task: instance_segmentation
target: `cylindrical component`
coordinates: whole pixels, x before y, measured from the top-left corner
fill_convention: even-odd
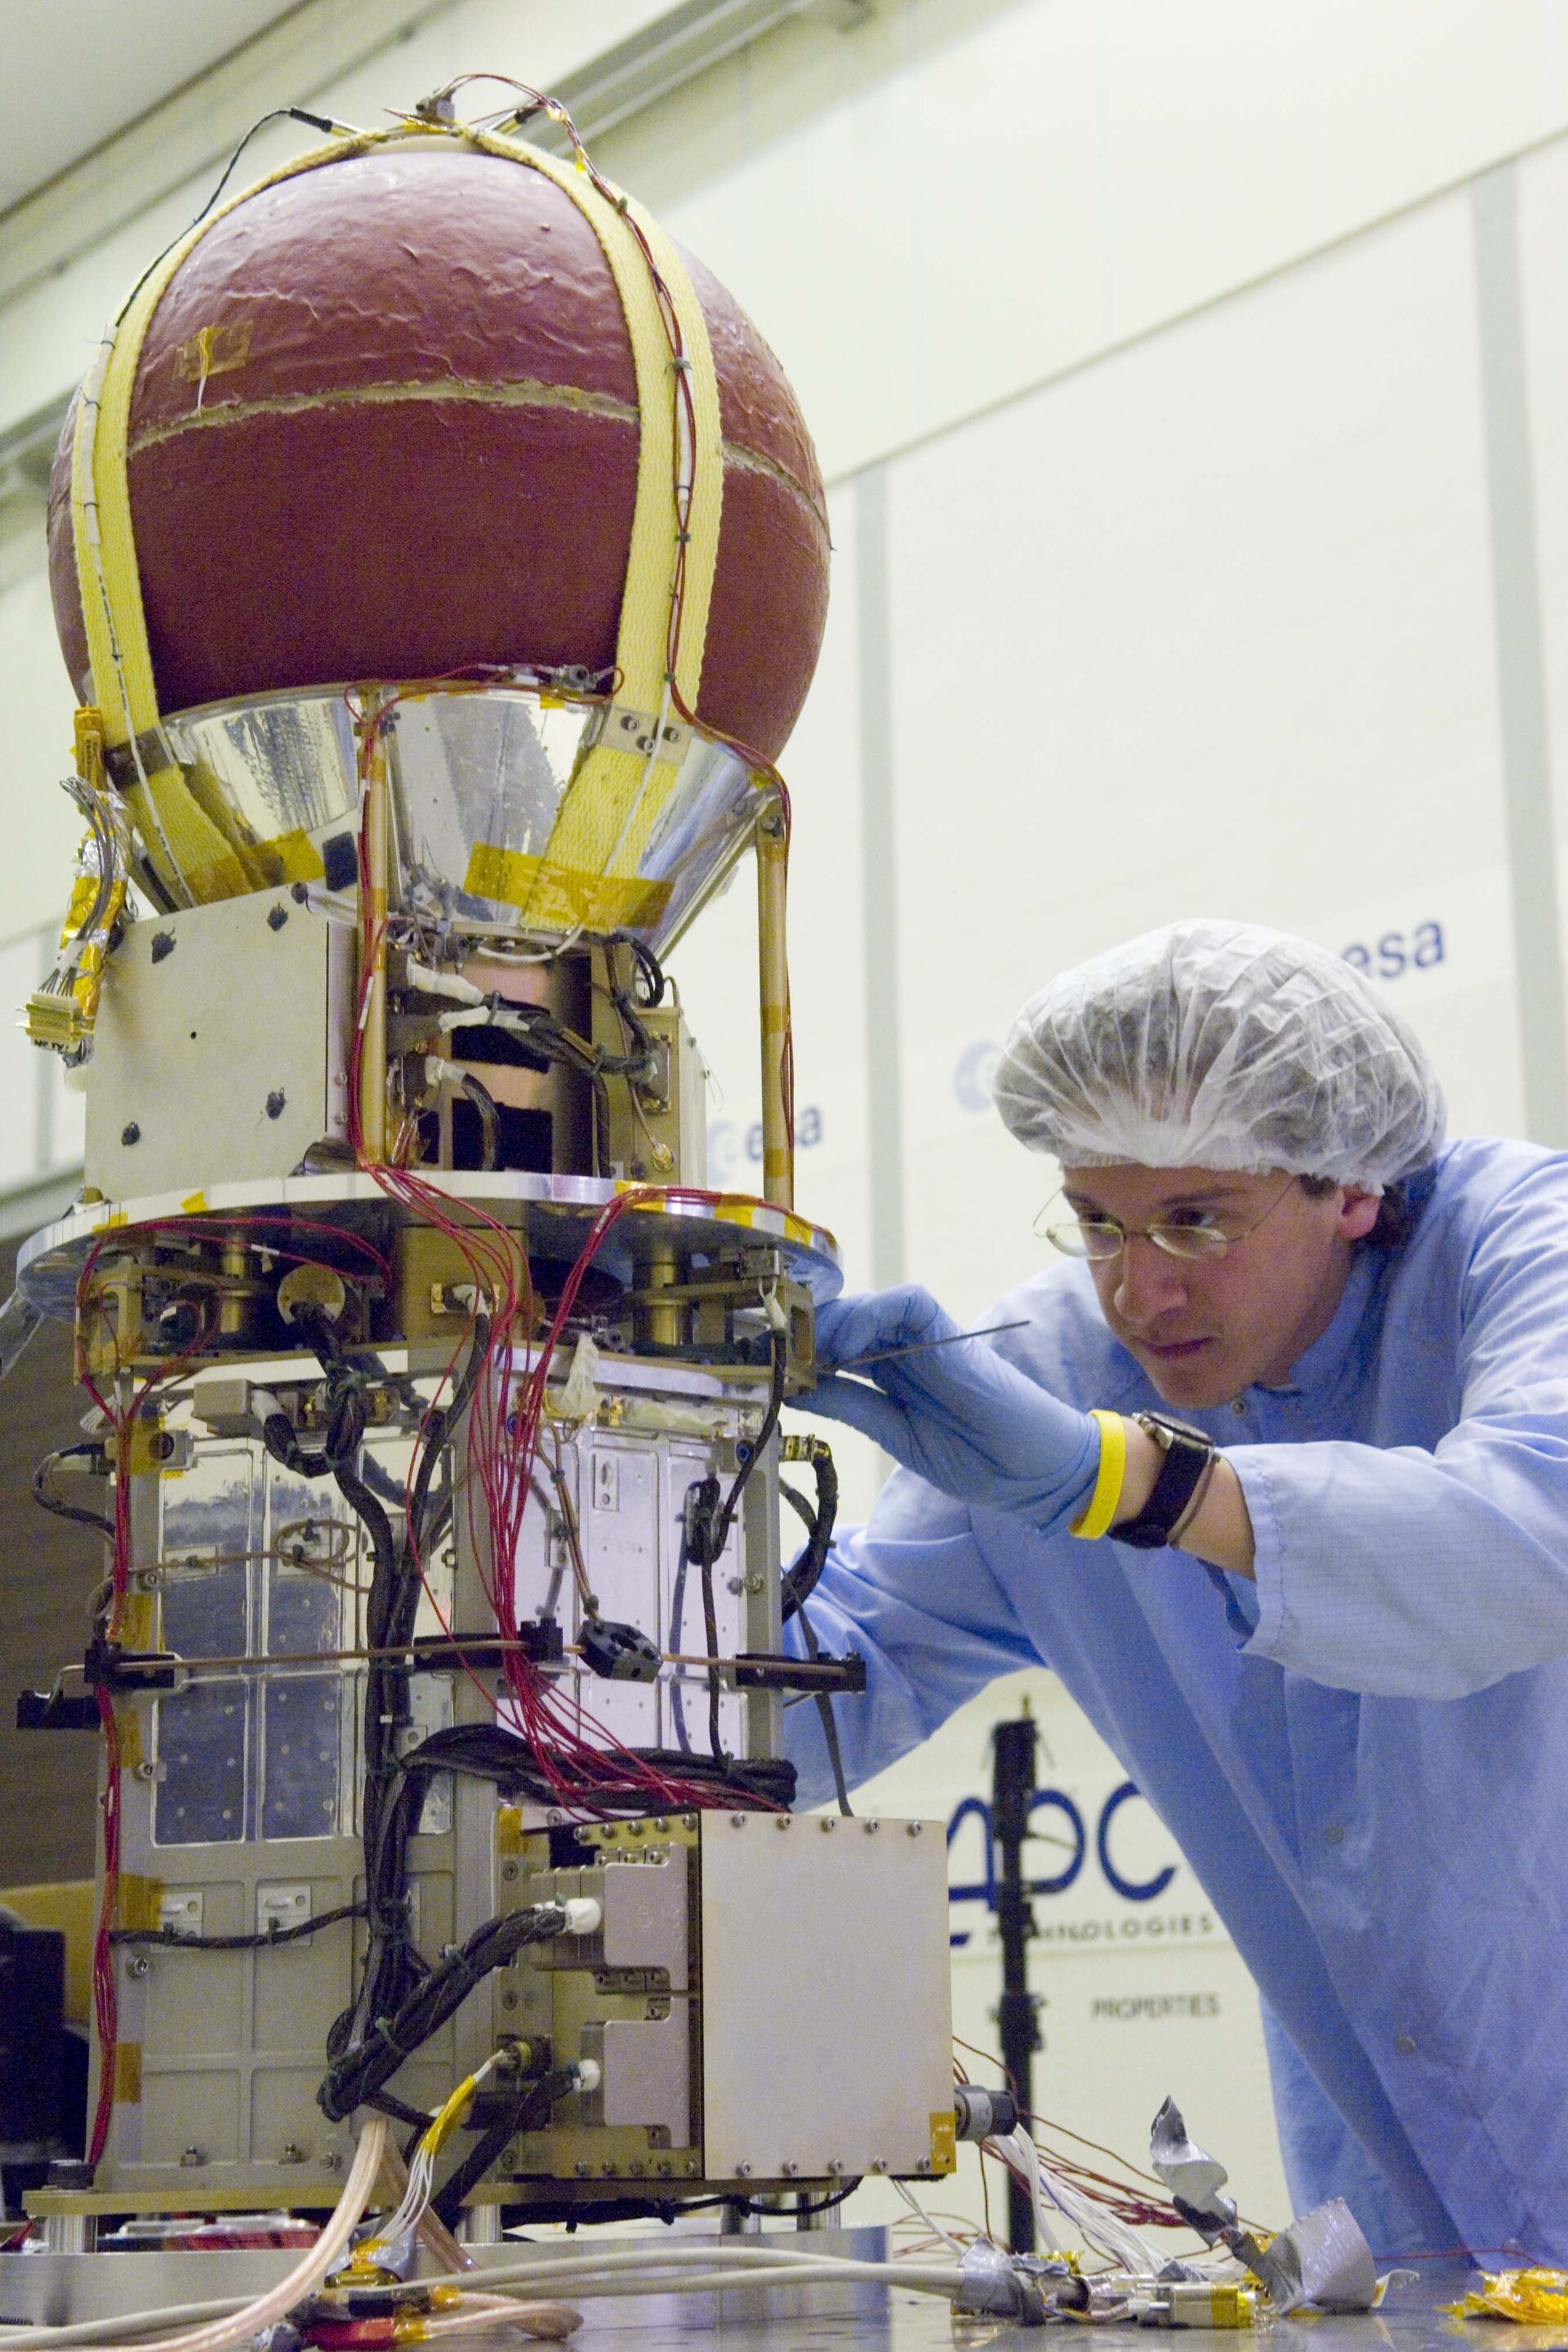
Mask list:
[[[386,1160],[386,937],[388,856],[388,806],[384,724],[377,699],[367,696],[355,720],[363,777],[363,863],[360,998],[363,1023],[359,1053],[357,1155],[360,1166],[382,1165]]]
[[[962,2141],[977,2143],[992,2137],[1006,2137],[1018,2127],[1019,2117],[1018,2102],[1009,2092],[963,2083],[954,2086],[955,2136]]]
[[[794,1156],[791,1129],[790,1014],[786,925],[788,829],[784,809],[775,797],[761,815],[755,836],[757,870],[763,1198],[786,1209],[794,1207]]]
[[[241,1241],[226,1241],[222,1247],[220,1263],[226,1286],[219,1307],[218,1328],[220,1335],[226,1338],[237,1337],[246,1330],[250,1307],[249,1286],[247,1281],[250,1266],[246,1246]]]
[[[636,1345],[671,1349],[688,1344],[689,1338],[689,1310],[682,1302],[675,1301],[666,1306],[644,1302],[636,1308]],[[661,1253],[648,1260],[641,1268],[640,1288],[658,1292],[675,1286],[680,1271],[673,1253]]]

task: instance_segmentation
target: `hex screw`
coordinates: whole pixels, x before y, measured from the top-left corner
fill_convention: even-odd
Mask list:
[[[151,1962],[144,1955],[135,1954],[127,1958],[125,1971],[128,1978],[138,1980],[145,1979],[151,1972]]]
[[[873,1819],[868,1819],[863,1822],[863,1830],[866,1834],[873,1834],[879,1832],[880,1825],[879,1821]]]
[[[500,1874],[502,1881],[515,1881],[519,1874],[519,1866],[516,1860],[509,1858],[502,1861]]]
[[[923,1823],[919,1821],[910,1821],[906,1825],[906,1834],[911,1838],[917,1838],[922,1834]]]

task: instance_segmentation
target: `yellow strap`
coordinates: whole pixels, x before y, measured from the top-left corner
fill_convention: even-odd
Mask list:
[[[309,150],[216,207],[173,245],[147,274],[106,336],[79,400],[72,457],[72,521],[78,580],[96,698],[110,748],[157,739],[159,711],[134,544],[127,472],[127,434],[137,367],[149,322],[171,278],[197,242],[215,224],[262,189],[309,170],[342,159],[396,134],[379,131]],[[192,794],[177,765],[148,763],[143,752],[137,783],[125,793],[154,868],[177,895],[200,902],[243,893],[252,887],[240,855]]]
[[[1098,1538],[1107,1532],[1117,1517],[1124,1482],[1126,1464],[1126,1432],[1121,1415],[1094,1408],[1091,1416],[1100,1428],[1100,1450],[1097,1478],[1088,1504],[1079,1518],[1070,1524],[1069,1533],[1087,1540]]]
[[[678,552],[674,489],[678,402],[671,353],[648,266],[626,216],[640,227],[674,307],[688,362],[695,424],[691,502],[674,683],[687,709],[696,709],[721,519],[723,462],[717,381],[706,322],[684,266],[669,238],[647,215],[619,193],[608,202],[584,171],[521,142],[470,131],[473,144],[541,172],[572,199],[592,227],[614,277],[632,348],[640,416],[637,490],[616,647],[616,703],[657,720],[668,710],[666,695],[670,604]],[[541,928],[560,928],[560,890],[549,890],[549,873],[632,876],[676,779],[679,761],[598,745],[587,754],[568,787],[545,848],[539,887],[527,904],[525,920]]]

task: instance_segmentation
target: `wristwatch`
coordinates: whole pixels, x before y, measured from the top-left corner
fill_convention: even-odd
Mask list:
[[[1186,1517],[1205,1481],[1218,1449],[1205,1434],[1163,1415],[1141,1412],[1131,1417],[1161,1446],[1164,1457],[1154,1484],[1138,1517],[1111,1526],[1108,1533],[1113,1541],[1144,1550],[1165,1547]]]

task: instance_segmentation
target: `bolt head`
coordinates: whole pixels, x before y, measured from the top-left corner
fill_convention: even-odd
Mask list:
[[[819,1827],[824,1833],[832,1833],[837,1828],[837,1819],[832,1816],[825,1816],[820,1819]]]
[[[880,1824],[879,1821],[874,1819],[868,1819],[862,1823],[865,1834],[876,1834],[879,1830]]]
[[[906,1834],[912,1838],[917,1838],[921,1835],[923,1829],[923,1823],[919,1821],[910,1821],[906,1825]]]
[[[752,2168],[749,2163],[743,2161],[736,2164],[735,2170],[737,2177],[746,2178],[751,2176]]]

